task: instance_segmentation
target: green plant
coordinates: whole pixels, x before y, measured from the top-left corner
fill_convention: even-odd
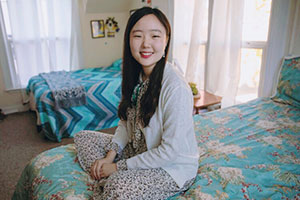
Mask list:
[[[197,95],[198,94],[198,90],[196,86],[197,86],[196,83],[190,82],[188,83],[192,91],[193,95]]]

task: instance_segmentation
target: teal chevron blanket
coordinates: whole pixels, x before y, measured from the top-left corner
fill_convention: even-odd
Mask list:
[[[80,106],[76,106],[55,110],[55,100],[47,82],[40,76],[35,76],[30,79],[27,88],[27,92],[32,92],[36,103],[36,108],[41,124],[42,133],[49,139],[51,140],[60,142],[62,138],[69,137],[73,137],[74,134],[82,130],[97,130],[105,128],[109,128],[117,125],[119,119],[117,115],[117,111],[121,95],[121,72],[120,68],[113,65],[108,67],[89,68],[70,72],[71,78],[82,85],[86,92],[86,104]]]
[[[46,73],[41,73],[39,74],[47,83],[52,93],[54,100],[55,105],[55,109],[57,110],[61,108],[68,108],[74,106],[78,106],[85,105],[86,103],[86,95],[84,87],[77,81],[73,79],[69,73],[65,71],[56,71],[52,72]]]

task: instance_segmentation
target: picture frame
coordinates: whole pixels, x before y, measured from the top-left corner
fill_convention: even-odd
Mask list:
[[[90,21],[91,27],[91,34],[92,38],[101,38],[105,37],[105,27],[104,20],[92,20]]]

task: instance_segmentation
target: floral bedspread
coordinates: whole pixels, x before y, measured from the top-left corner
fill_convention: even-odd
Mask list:
[[[275,102],[269,98],[263,98],[244,104],[195,116],[194,121],[200,154],[198,174],[194,183],[187,192],[168,198],[180,200],[195,199],[300,199],[300,108]],[[20,199],[28,197],[32,199],[90,199],[93,182],[90,178],[80,167],[76,159],[76,152],[73,144],[71,144],[46,151],[32,160],[24,170],[16,188],[13,199]]]

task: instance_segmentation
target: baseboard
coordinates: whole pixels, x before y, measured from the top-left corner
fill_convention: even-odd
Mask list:
[[[19,112],[24,112],[29,110],[29,104],[24,105],[20,104],[16,105],[14,105],[5,107],[1,107],[2,111],[5,115]]]

